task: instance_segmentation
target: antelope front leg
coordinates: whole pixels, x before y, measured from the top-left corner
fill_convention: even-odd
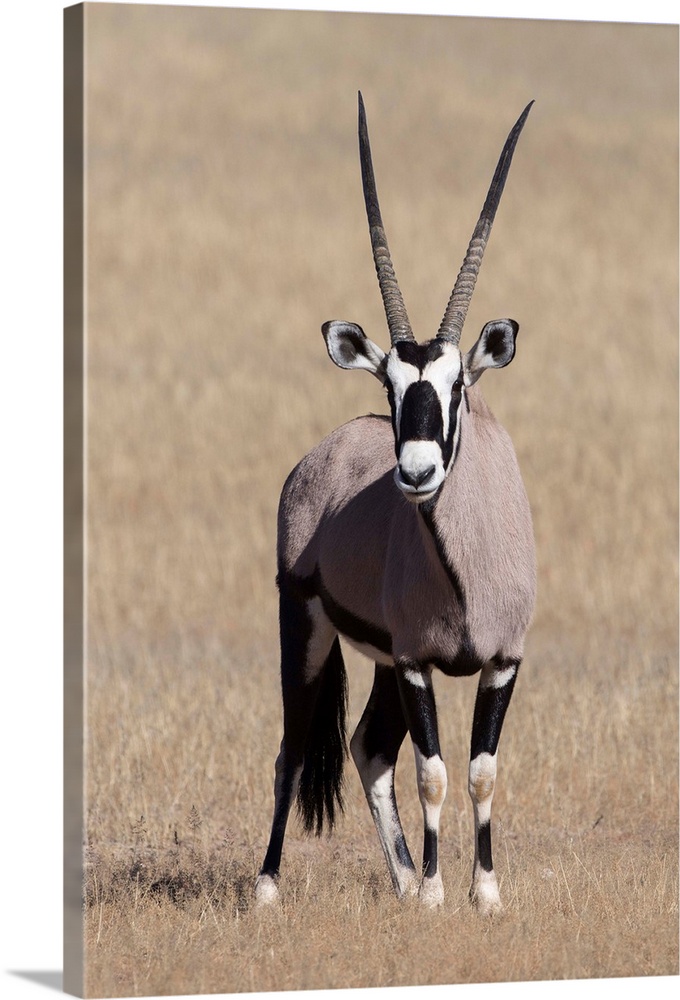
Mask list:
[[[438,844],[440,815],[447,788],[447,775],[440,751],[434,693],[432,686],[430,667],[421,668],[410,664],[400,663],[395,667],[403,709],[414,748],[418,788],[424,819],[423,876],[419,891],[419,898],[430,907],[443,903],[444,893],[441,875],[438,864]]]
[[[492,915],[502,909],[496,876],[493,867],[491,843],[491,808],[495,785],[497,769],[496,759],[498,743],[504,718],[513,691],[520,660],[496,658],[483,668],[480,678],[473,719],[468,787],[474,809],[475,831],[475,854],[470,898],[481,915]]]

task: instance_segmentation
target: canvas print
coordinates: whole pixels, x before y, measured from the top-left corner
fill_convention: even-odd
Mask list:
[[[76,995],[104,997],[671,976],[678,974],[678,800],[677,625],[678,34],[672,26],[84,3],[65,11],[65,843],[65,988]]]

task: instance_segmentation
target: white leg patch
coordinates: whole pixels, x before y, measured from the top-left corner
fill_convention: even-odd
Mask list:
[[[426,824],[430,814],[433,821],[427,825],[432,829],[436,829],[439,819],[439,815],[447,792],[447,774],[445,765],[440,756],[425,758],[418,748],[414,746],[419,793],[425,814]]]
[[[480,690],[491,689],[499,689],[505,686],[514,677],[517,672],[517,664],[512,664],[505,668],[499,669],[492,665],[487,664],[483,668],[479,683]]]
[[[255,898],[257,906],[273,905],[279,901],[279,891],[275,881],[270,875],[261,875],[257,877],[255,884]]]
[[[402,671],[402,678],[413,686],[423,689],[427,689],[428,682],[424,674],[420,671],[411,668],[407,668]]]
[[[435,876],[423,879],[418,893],[419,899],[424,905],[434,908],[441,905],[444,901],[444,889],[441,875],[438,871]]]
[[[394,771],[390,768],[376,778],[366,792],[368,802],[386,859],[395,890],[400,897],[413,893],[416,889],[416,882],[414,872],[400,862],[396,848],[397,839],[403,838],[403,831],[393,804],[392,792]]]
[[[447,774],[444,762],[438,755],[426,758],[414,743],[414,748],[419,795],[423,812],[425,831],[433,831],[438,838],[439,825],[442,807],[446,796],[447,786]],[[426,905],[432,907],[441,905],[444,900],[444,890],[441,874],[438,869],[434,874],[424,876],[419,891],[419,899]]]
[[[492,755],[488,753],[481,753],[470,762],[468,788],[475,810],[475,816],[477,823],[484,823],[490,819],[491,807],[495,786],[497,767],[496,755]]]
[[[396,845],[398,840],[403,839],[403,830],[395,809],[393,794],[394,770],[378,757],[368,760],[364,756],[362,747],[361,730],[357,729],[350,746],[352,755],[359,772],[369,806],[397,896],[402,897],[413,894],[418,888],[413,870],[403,865],[399,859]]]
[[[502,910],[502,906],[496,877],[494,871],[488,872],[478,866],[474,873],[472,886],[470,892],[471,901],[481,916],[491,916],[498,913]]]
[[[501,911],[501,904],[496,876],[493,870],[487,871],[480,865],[477,851],[478,837],[480,826],[490,823],[492,803],[497,771],[496,754],[480,753],[469,764],[469,792],[473,804],[475,824],[475,859],[470,897],[480,915],[487,917]]]

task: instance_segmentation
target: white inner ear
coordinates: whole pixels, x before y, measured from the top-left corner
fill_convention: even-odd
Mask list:
[[[464,380],[466,385],[471,386],[478,380],[484,370],[491,364],[493,364],[493,358],[485,351],[483,343],[483,333],[478,340],[466,354],[464,358]]]
[[[514,356],[515,346],[515,338],[519,327],[513,320],[494,320],[485,325],[477,341],[464,357],[465,382],[468,386],[474,384],[486,368],[492,367],[499,368],[508,365]],[[504,332],[504,345],[507,349],[505,356],[497,357],[493,351],[487,349],[490,336],[500,330]]]
[[[464,385],[467,387],[474,385],[481,375],[484,369],[480,368],[474,372],[470,370],[468,355],[465,355],[463,366],[464,376]]]
[[[324,328],[324,334],[329,354],[334,363],[344,369],[365,369],[384,382],[383,370],[381,366],[385,356],[380,347],[367,338],[360,327],[356,324],[333,322]]]
[[[357,359],[360,367],[366,368],[376,375],[385,357],[385,354],[380,347],[366,337],[364,337],[364,355],[357,355]]]

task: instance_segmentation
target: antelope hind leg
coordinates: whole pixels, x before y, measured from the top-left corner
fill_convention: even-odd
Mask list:
[[[407,845],[398,812],[394,788],[394,772],[399,751],[407,730],[402,710],[394,668],[376,663],[373,688],[364,712],[350,743],[350,751],[357,767],[385,857],[395,891],[400,898],[417,892],[418,884],[416,870]]]

